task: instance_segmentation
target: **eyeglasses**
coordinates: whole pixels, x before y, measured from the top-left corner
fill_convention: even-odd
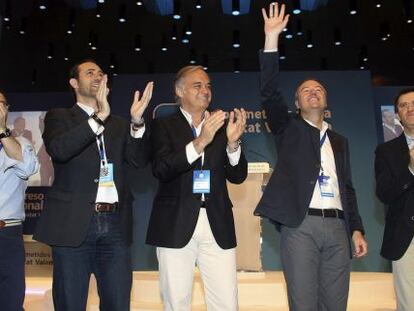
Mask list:
[[[410,102],[402,102],[397,104],[399,105],[397,105],[399,109],[403,109],[414,108],[414,101]]]
[[[2,103],[7,109],[11,106],[5,101],[0,101],[1,105]]]

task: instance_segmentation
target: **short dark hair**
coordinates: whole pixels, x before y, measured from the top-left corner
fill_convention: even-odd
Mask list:
[[[6,101],[6,104],[9,108],[10,107],[10,103],[9,105],[5,92],[1,89],[0,90],[0,94],[2,94]]]
[[[79,69],[80,65],[84,64],[85,63],[90,62],[95,64],[100,67],[98,63],[93,59],[85,59],[81,60],[74,65],[73,66],[70,70],[69,73],[69,77],[70,79],[74,78],[75,79],[79,79]]]
[[[414,87],[408,87],[410,88],[405,88],[400,91],[396,96],[394,99],[394,109],[397,114],[398,111],[398,105],[400,97],[406,94],[414,92]]]

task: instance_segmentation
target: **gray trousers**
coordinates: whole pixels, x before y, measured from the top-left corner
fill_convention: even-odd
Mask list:
[[[281,226],[281,258],[284,274],[287,284],[289,307],[290,311],[345,311],[347,306],[351,262],[348,239],[344,220],[336,218],[325,218],[318,216],[311,216],[307,215],[299,227],[293,227]]]

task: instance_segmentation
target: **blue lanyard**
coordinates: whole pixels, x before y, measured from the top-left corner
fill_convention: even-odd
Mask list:
[[[326,139],[327,135],[327,131],[325,131],[325,132],[321,139],[320,140],[320,147],[321,149]],[[321,171],[320,176],[323,176],[324,174],[324,170],[321,162],[320,169]],[[320,156],[322,156],[321,154]]]
[[[195,128],[192,124],[191,127],[191,128],[194,138],[197,138],[198,136]]]
[[[326,139],[327,135],[327,131],[325,131],[325,132],[321,139],[320,140],[320,146],[322,149],[322,146],[324,143]]]

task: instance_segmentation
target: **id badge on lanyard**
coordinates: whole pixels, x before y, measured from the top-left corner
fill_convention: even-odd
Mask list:
[[[202,193],[206,194],[210,193],[210,186],[211,182],[210,175],[210,170],[206,170],[200,169],[202,170],[194,170],[193,173],[193,193],[196,194],[202,194]],[[192,131],[195,138],[197,137],[196,129],[192,126],[191,127]],[[203,166],[203,164],[200,165]]]
[[[103,135],[99,135],[97,138],[100,160],[100,170],[99,185],[102,186],[112,186],[114,181],[113,176],[113,163],[108,163]]]

